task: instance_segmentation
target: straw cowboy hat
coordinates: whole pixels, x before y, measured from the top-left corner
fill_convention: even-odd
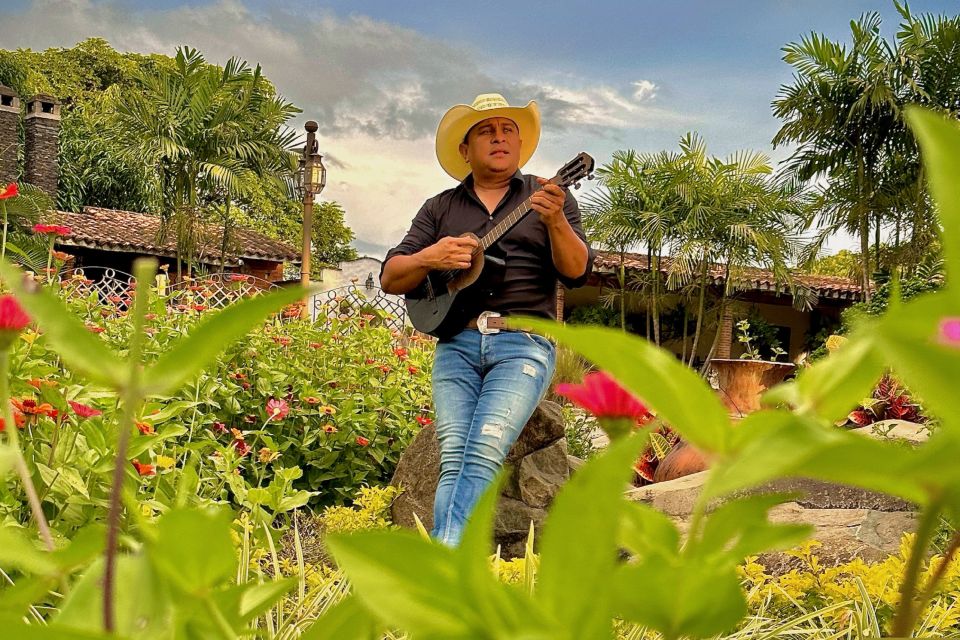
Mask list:
[[[436,154],[441,167],[454,179],[461,181],[472,171],[469,165],[459,153],[459,146],[470,129],[481,121],[499,116],[516,122],[522,142],[519,165],[521,168],[531,158],[538,145],[540,134],[540,116],[539,109],[535,101],[531,101],[524,107],[510,106],[501,94],[491,93],[478,95],[471,105],[461,104],[450,108],[444,115],[439,124],[436,137]]]

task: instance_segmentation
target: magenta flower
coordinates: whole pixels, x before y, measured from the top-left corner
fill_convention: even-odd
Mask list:
[[[586,375],[581,385],[562,383],[555,386],[556,393],[569,399],[575,404],[591,412],[596,416],[611,439],[622,437],[628,434],[635,428],[647,422],[653,417],[648,408],[633,395],[622,387],[607,372],[593,372]]]
[[[949,317],[941,320],[939,328],[939,337],[941,342],[948,345],[960,348],[960,317]]]
[[[268,420],[282,420],[289,413],[289,406],[285,400],[271,398],[266,405],[266,411],[268,415]]]

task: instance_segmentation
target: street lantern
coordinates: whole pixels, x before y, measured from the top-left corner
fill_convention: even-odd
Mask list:
[[[319,125],[314,121],[309,121],[304,125],[307,133],[306,142],[299,163],[299,169],[297,173],[297,190],[302,199],[303,207],[303,240],[301,262],[301,282],[305,287],[310,285],[312,237],[313,209],[315,196],[324,189],[326,182],[326,169],[322,162],[322,157],[318,150],[318,143],[316,139],[316,132]]]

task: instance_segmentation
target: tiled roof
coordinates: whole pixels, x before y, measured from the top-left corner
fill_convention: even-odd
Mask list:
[[[862,292],[862,286],[852,279],[832,276],[801,274],[794,274],[795,281],[811,289],[823,298],[859,299]],[[759,291],[783,291],[783,286],[778,284],[771,271],[755,268],[745,268],[738,276],[737,281],[748,288]],[[598,251],[594,265],[597,271],[603,272],[614,271],[619,265],[619,253]],[[632,253],[626,253],[624,263],[627,270],[649,271],[649,263],[646,255]],[[725,269],[723,265],[713,264],[708,273],[714,284],[719,285],[725,281]],[[660,272],[669,273],[672,262],[670,258],[663,258],[660,263]]]
[[[85,207],[82,213],[76,213],[59,211],[45,222],[54,222],[71,228],[70,235],[58,238],[57,245],[84,247],[111,251],[139,253],[170,257],[176,257],[176,239],[174,229],[169,229],[163,241],[159,241],[161,220],[157,215],[94,207]],[[229,234],[230,240],[227,263],[236,266],[236,259],[300,262],[300,253],[292,247],[246,228],[232,227]],[[198,250],[201,261],[219,262],[222,233],[222,225],[203,225]]]

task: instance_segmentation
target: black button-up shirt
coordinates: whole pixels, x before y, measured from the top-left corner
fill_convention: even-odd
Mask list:
[[[469,287],[458,295],[458,302],[463,299],[471,308],[497,311],[504,315],[529,315],[556,319],[555,291],[558,280],[570,288],[582,286],[591,272],[594,256],[583,231],[577,201],[568,190],[563,210],[576,234],[587,244],[589,255],[585,272],[575,279],[559,274],[554,265],[548,231],[536,211],[530,212],[487,252],[504,259],[506,270],[503,284],[491,295],[484,295],[480,301]],[[527,198],[540,188],[535,176],[523,174],[517,170],[507,191],[491,216],[474,191],[472,175],[468,176],[461,184],[426,201],[413,220],[411,227],[400,244],[387,253],[384,264],[393,256],[414,254],[447,236],[459,236],[470,231],[481,238]]]

